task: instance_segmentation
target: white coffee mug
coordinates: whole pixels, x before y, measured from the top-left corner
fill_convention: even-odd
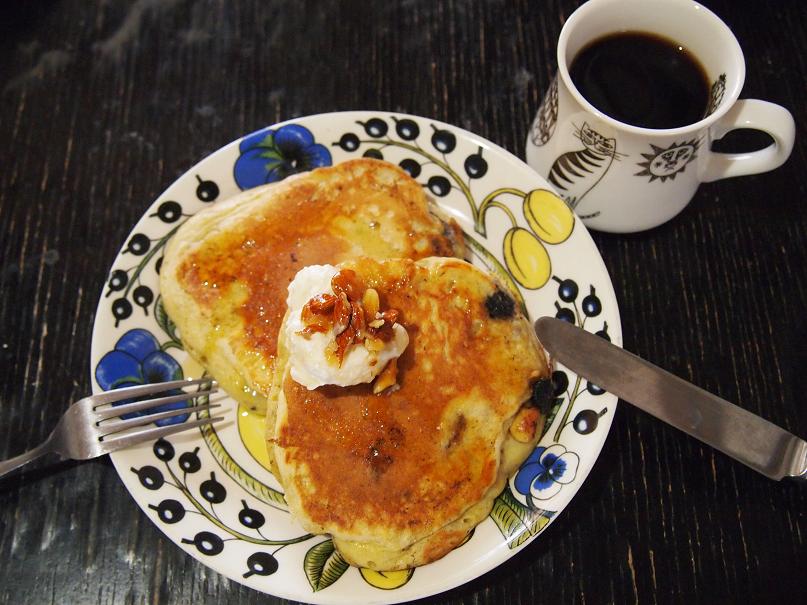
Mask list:
[[[738,100],[744,82],[745,66],[742,50],[729,28],[713,13],[692,0],[589,0],[571,15],[562,28],[557,49],[558,73],[544,98],[527,137],[526,156],[529,165],[548,180],[590,229],[619,233],[642,231],[662,224],[681,212],[695,193],[700,183],[772,170],[786,161],[794,144],[795,126],[792,114],[780,106],[760,100]],[[687,126],[665,129],[651,129],[623,123],[603,113],[583,97],[571,79],[569,69],[575,56],[592,41],[618,32],[643,32],[666,38],[686,48],[703,66],[711,88],[705,117]],[[733,154],[712,152],[712,142],[734,129],[757,129],[770,135],[774,142],[760,151]]]

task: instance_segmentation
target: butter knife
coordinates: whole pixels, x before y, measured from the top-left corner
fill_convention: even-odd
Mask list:
[[[612,344],[606,340],[560,319],[542,317],[535,322],[536,335],[553,359],[600,387],[774,480],[789,478],[807,480],[807,442],[772,423],[702,389]]]

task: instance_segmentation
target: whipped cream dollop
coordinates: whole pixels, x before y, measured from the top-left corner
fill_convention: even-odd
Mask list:
[[[290,313],[286,323],[286,341],[289,349],[291,378],[311,390],[326,385],[348,386],[371,382],[382,372],[389,362],[399,357],[407,347],[409,339],[406,329],[398,323],[393,324],[393,337],[379,350],[370,352],[362,342],[353,343],[346,351],[340,365],[328,352],[336,337],[335,327],[326,331],[307,334],[302,333],[306,326],[302,319],[303,308],[312,298],[322,294],[334,294],[331,281],[340,269],[331,265],[311,265],[300,270],[288,287],[287,307]]]

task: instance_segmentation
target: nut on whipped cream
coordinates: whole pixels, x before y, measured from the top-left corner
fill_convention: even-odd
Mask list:
[[[340,269],[331,265],[311,265],[300,270],[288,287],[286,331],[285,335],[290,357],[290,371],[292,379],[311,390],[326,385],[348,386],[375,381],[373,391],[377,393],[396,385],[397,359],[407,347],[409,339],[406,329],[396,321],[397,311],[379,309],[378,292],[369,288],[361,288],[354,283],[352,271]]]

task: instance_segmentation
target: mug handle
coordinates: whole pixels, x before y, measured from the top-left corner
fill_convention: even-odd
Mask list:
[[[771,136],[774,142],[765,148],[757,151],[746,153],[729,153],[709,152],[709,158],[701,179],[704,183],[726,178],[760,173],[772,170],[782,165],[788,158],[793,148],[795,136],[795,124],[792,114],[786,109],[773,103],[755,99],[738,100],[734,105],[712,128],[712,140],[718,140],[731,131],[738,129],[752,129],[764,132]]]

